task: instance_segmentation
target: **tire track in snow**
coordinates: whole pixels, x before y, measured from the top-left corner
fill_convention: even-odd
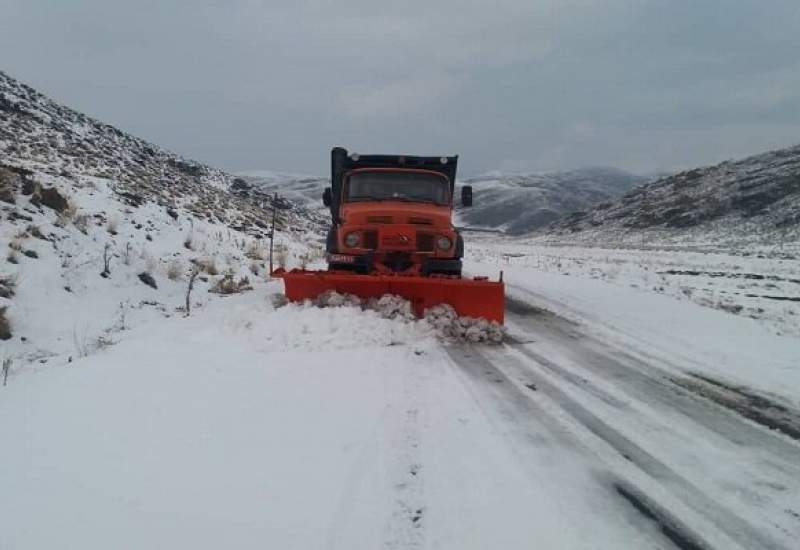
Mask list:
[[[677,520],[667,511],[639,492],[623,483],[613,485],[617,493],[627,502],[642,515],[654,523],[663,534],[669,540],[680,550],[704,550],[708,548],[701,540],[697,534],[692,533],[689,528]]]
[[[761,396],[744,388],[730,386],[703,374],[689,372],[690,378],[671,377],[672,382],[702,397],[706,398],[755,422],[772,430],[776,430],[800,442],[800,414],[796,411]]]
[[[747,521],[722,506],[687,479],[676,472],[665,462],[633,441],[623,433],[606,422],[577,400],[567,394],[550,377],[538,376],[535,382],[539,390],[538,395],[543,394],[593,435],[609,446],[628,463],[665,488],[697,516],[702,517],[731,539],[741,544],[744,548],[781,549],[785,547],[753,526]],[[542,369],[531,369],[529,365],[510,354],[493,362],[501,366],[499,370],[508,370],[512,380],[520,376],[530,379],[532,373],[542,373]],[[677,516],[673,521],[691,525],[698,518]],[[710,543],[701,539],[693,539],[703,547],[714,547]],[[640,494],[646,495],[647,491],[639,487]],[[654,503],[659,500],[648,496]],[[695,532],[704,532],[703,528]],[[660,506],[665,510],[670,507]]]
[[[553,350],[555,354],[544,351],[538,353],[530,349],[538,346],[514,345],[515,352],[525,356],[522,362],[532,363],[532,368],[523,369],[525,375],[535,372],[548,375],[559,388],[566,382],[572,396],[576,394],[575,389],[618,410],[621,415],[636,414],[636,402],[661,410],[673,417],[681,414],[702,429],[708,429],[730,441],[725,450],[732,450],[731,457],[735,459],[738,447],[759,455],[747,464],[757,487],[745,486],[737,477],[724,482],[725,488],[750,505],[758,506],[765,501],[770,502],[772,493],[779,498],[792,486],[796,486],[800,473],[800,465],[796,460],[798,450],[793,441],[753,423],[713,402],[706,396],[700,397],[675,381],[677,369],[673,365],[666,369],[647,363],[625,350],[620,350],[587,334],[579,323],[565,319],[524,300],[510,298],[507,309],[509,325],[522,327],[521,343],[539,342],[541,350]],[[770,512],[769,516],[763,513],[760,524],[785,536],[797,536],[791,523]],[[753,526],[743,528],[756,540],[762,535]],[[673,427],[661,420],[661,426],[654,428],[668,431]],[[758,547],[768,547],[777,541],[763,540]],[[792,517],[791,507],[781,512]],[[630,460],[631,454],[623,452],[624,459]],[[595,379],[602,382],[599,387],[591,382]],[[632,407],[626,406],[631,398]],[[774,482],[781,479],[789,483]],[[606,387],[615,390],[609,393]],[[506,364],[502,358],[498,363]]]
[[[656,360],[645,362],[624,350],[616,349],[581,331],[578,325],[543,309],[515,300],[509,315],[509,324],[522,331],[523,341],[538,340],[557,351],[559,358],[567,359],[572,369],[559,366],[552,360],[524,345],[513,347],[542,366],[568,379],[575,386],[598,395],[601,390],[588,379],[593,377],[609,383],[626,395],[671,414],[676,413],[717,434],[739,447],[748,447],[768,452],[768,461],[780,460],[778,468],[794,477],[800,476],[800,464],[795,460],[800,449],[794,441],[790,441],[771,430],[774,426],[767,422],[754,423],[753,415],[744,414],[731,406],[725,407],[722,398],[714,399],[710,394],[702,395],[691,387],[678,373],[683,370],[675,367],[669,371],[655,365]],[[785,413],[778,419],[781,427],[796,428],[798,421],[794,412]],[[606,401],[620,401],[616,397],[604,392]]]
[[[607,445],[628,465],[622,469],[626,473],[622,477],[628,487],[636,487],[637,494],[648,495],[643,486],[651,483],[636,483],[630,469],[634,468],[645,475],[648,480],[666,488],[669,495],[676,500],[671,506],[659,505],[662,510],[681,508],[685,510],[679,514],[675,511],[669,522],[673,525],[686,525],[696,533],[715,531],[725,539],[746,548],[781,550],[788,548],[756,529],[743,519],[719,504],[659,459],[608,424],[562,390],[539,369],[532,369],[509,348],[492,353],[472,347],[471,353],[483,356],[485,369],[494,369],[517,387],[519,393],[532,401],[535,394],[537,402],[543,396],[577,422],[578,426],[564,426],[563,430],[553,429],[565,433],[571,433],[576,445],[595,454],[602,460],[607,454],[584,436],[576,436],[576,428],[586,430],[603,446]],[[686,534],[686,540],[691,540],[701,548],[728,548],[732,547],[716,545],[698,535]],[[612,471],[620,469],[620,464],[605,462]],[[463,360],[455,352],[450,354],[460,365]],[[533,383],[538,389],[534,392],[527,388],[528,383]],[[659,502],[658,498],[647,496],[648,501]],[[554,421],[563,425],[563,418]]]
[[[513,428],[510,433],[519,440],[520,448],[530,443],[537,447],[548,446],[559,448],[561,452],[580,456],[588,469],[594,469],[598,463],[591,446],[587,446],[585,438],[576,437],[574,430],[564,423],[540,397],[542,392],[547,393],[548,383],[538,376],[520,376],[498,367],[496,361],[477,346],[450,346],[447,351],[452,360],[477,386],[476,398],[480,400],[481,408],[494,408]],[[620,476],[615,465],[603,464],[608,468],[601,468],[589,477],[598,484],[598,489],[606,491],[611,501],[603,508],[610,519],[615,516],[613,501],[620,502],[630,510],[630,502],[621,497],[617,487],[625,487],[629,494],[636,494],[652,503],[653,498],[641,496],[645,493],[634,485],[633,481]],[[715,547],[671,514],[658,515],[658,526],[669,525],[683,534],[683,538],[694,543],[698,549],[710,549]],[[642,533],[648,532],[653,522],[652,517],[642,517],[639,528]],[[662,531],[658,534],[665,539],[660,544],[674,545]],[[629,457],[625,457],[625,468],[630,468]],[[721,545],[716,548],[734,548],[729,545]],[[653,547],[661,547],[656,539]],[[641,510],[636,510],[637,516],[641,517]],[[491,405],[486,403],[487,398],[492,400]],[[529,466],[536,468],[535,460]],[[614,453],[618,457],[625,453]]]
[[[387,483],[391,489],[392,499],[386,531],[385,547],[391,549],[418,548],[423,547],[425,542],[425,472],[421,457],[422,434],[425,422],[426,400],[424,381],[424,362],[412,360],[403,375],[402,403],[397,403],[389,424],[392,455],[389,459],[387,471]]]

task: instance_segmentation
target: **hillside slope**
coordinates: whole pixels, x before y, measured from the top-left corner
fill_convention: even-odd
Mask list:
[[[642,239],[645,234],[654,239],[705,241],[731,241],[778,242],[797,239],[800,222],[800,145],[714,166],[687,171],[657,180],[631,191],[616,201],[602,203],[588,210],[570,215],[552,225],[551,234],[569,235],[571,239]]]
[[[113,193],[129,202],[140,203],[151,201],[168,208],[182,208],[203,219],[212,219],[236,229],[263,236],[271,202],[269,198],[238,179],[222,171],[179,156],[59,104],[0,71],[0,165],[16,169],[23,176],[39,173],[62,177],[79,185],[82,177],[99,177],[109,180]],[[284,200],[280,205],[291,221],[293,227],[306,225],[309,220],[316,221],[309,211]]]
[[[3,343],[0,358],[12,360],[12,373],[34,364],[85,356],[114,344],[129,327],[185,313],[187,303],[192,309],[228,293],[244,292],[263,284],[267,263],[267,243],[274,204],[277,209],[276,240],[277,262],[292,265],[310,261],[317,251],[315,237],[320,218],[316,214],[286,199],[274,200],[241,180],[214,168],[181,157],[54,102],[0,72],[0,339]]]
[[[614,168],[588,168],[577,170],[539,174],[511,174],[493,173],[463,180],[474,187],[474,207],[459,209],[460,218],[465,225],[501,229],[511,234],[521,234],[542,227],[567,214],[584,209],[596,203],[617,197],[643,183],[645,179]]]
[[[243,180],[260,192],[272,195],[276,193],[280,196],[284,197],[298,205],[302,205],[309,209],[327,212],[327,208],[323,206],[322,199],[324,188],[330,185],[330,178],[325,176],[301,175],[267,171],[251,171],[236,174]]]

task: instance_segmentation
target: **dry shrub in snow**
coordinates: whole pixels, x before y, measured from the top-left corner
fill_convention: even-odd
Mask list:
[[[183,263],[178,259],[174,259],[168,264],[166,274],[169,280],[175,281],[179,280],[182,276],[184,271]]]
[[[257,242],[253,240],[248,246],[245,252],[245,256],[250,259],[255,260],[264,260],[266,255],[264,250],[262,246]]]
[[[119,217],[113,216],[108,218],[106,225],[106,229],[110,235],[117,235],[118,231],[119,223]]]
[[[0,201],[1,201],[13,204],[15,202],[16,184],[15,186],[16,175],[6,169],[0,168]]]
[[[59,227],[65,227],[76,218],[78,209],[77,206],[72,199],[68,198],[66,200],[66,207],[62,211],[57,214],[57,219],[55,224]]]
[[[3,298],[9,299],[13,297],[17,281],[16,275],[0,275],[0,297]]]
[[[2,365],[3,386],[7,385],[8,374],[9,374],[12,363],[12,358],[4,358]]]
[[[289,302],[285,295],[280,293],[271,295],[271,302],[272,306],[276,309],[286,306]]]
[[[125,248],[123,255],[123,262],[126,266],[130,266],[131,264],[131,254],[132,246],[130,242],[127,242]]]
[[[105,278],[109,277],[111,273],[110,270],[110,261],[112,256],[110,253],[111,243],[106,243],[103,250],[103,258],[104,268],[102,272],[101,271],[101,276]]]
[[[199,274],[199,270],[197,266],[193,266],[189,274],[187,289],[185,297],[185,305],[184,307],[186,316],[189,316],[191,311],[191,294],[194,287],[194,283]]]
[[[6,340],[10,339],[12,335],[11,328],[11,323],[8,317],[7,312],[7,306],[0,306],[0,340]]]
[[[276,244],[274,247],[274,258],[276,263],[278,267],[285,269],[287,265],[288,255],[288,247],[283,244]]]
[[[194,250],[193,232],[189,232],[186,236],[183,243],[184,248],[188,249],[189,250]]]
[[[107,348],[117,343],[117,342],[105,335],[101,335],[96,338],[93,343],[93,350],[99,351]]]
[[[73,220],[73,224],[82,234],[87,234],[90,218],[89,214],[81,214],[75,216]]]
[[[248,277],[243,277],[236,281],[232,273],[228,273],[216,282],[214,286],[209,289],[210,292],[226,295],[238,293],[248,290],[252,290]]]
[[[202,258],[194,259],[192,261],[200,270],[210,275],[214,276],[219,274],[219,271],[217,267],[215,258],[211,257]]]
[[[33,237],[42,240],[48,240],[46,236],[42,233],[40,227],[34,224],[29,224],[26,229],[26,232],[30,234]]]

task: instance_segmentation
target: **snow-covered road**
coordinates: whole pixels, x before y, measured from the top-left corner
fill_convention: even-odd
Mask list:
[[[508,323],[516,341],[498,349],[448,348],[456,361],[494,396],[495,407],[531,440],[541,436],[542,427],[594,465],[595,485],[616,493],[679,548],[793,548],[800,534],[797,499],[800,494],[800,464],[797,460],[800,415],[773,402],[759,400],[736,389],[718,386],[713,379],[681,376],[650,358],[649,362],[598,339],[584,332],[581,326],[522,302],[511,302]]]
[[[383,319],[374,312],[353,308],[271,307],[269,297],[278,284],[262,286],[252,293],[216,300],[186,319],[164,319],[126,331],[119,344],[61,367],[48,365],[16,375],[0,397],[0,438],[4,448],[0,482],[0,548],[556,548],[794,548],[800,535],[800,468],[794,378],[780,390],[774,369],[799,358],[791,340],[739,327],[744,320],[686,303],[696,321],[740,338],[739,352],[752,355],[751,345],[772,346],[762,386],[735,360],[725,383],[749,381],[747,391],[717,384],[723,366],[707,358],[727,360],[718,340],[694,341],[668,353],[669,344],[692,340],[675,327],[654,336],[657,324],[669,327],[671,298],[629,306],[630,324],[615,321],[596,301],[623,299],[612,295],[596,297],[598,281],[559,286],[561,278],[508,272],[510,340],[503,347],[441,345],[422,324]],[[637,319],[637,307],[648,309],[651,319]]]

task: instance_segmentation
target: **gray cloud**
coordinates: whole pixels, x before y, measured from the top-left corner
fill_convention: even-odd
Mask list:
[[[233,170],[261,168],[324,174],[329,147],[339,143],[355,150],[461,154],[465,174],[496,168],[540,170],[607,164],[642,172],[710,163],[800,141],[800,5],[794,0],[596,0],[409,1],[387,4],[366,0],[291,2],[256,0],[142,0],[136,3],[107,0],[1,0],[0,45],[4,70],[67,104],[186,155]]]

